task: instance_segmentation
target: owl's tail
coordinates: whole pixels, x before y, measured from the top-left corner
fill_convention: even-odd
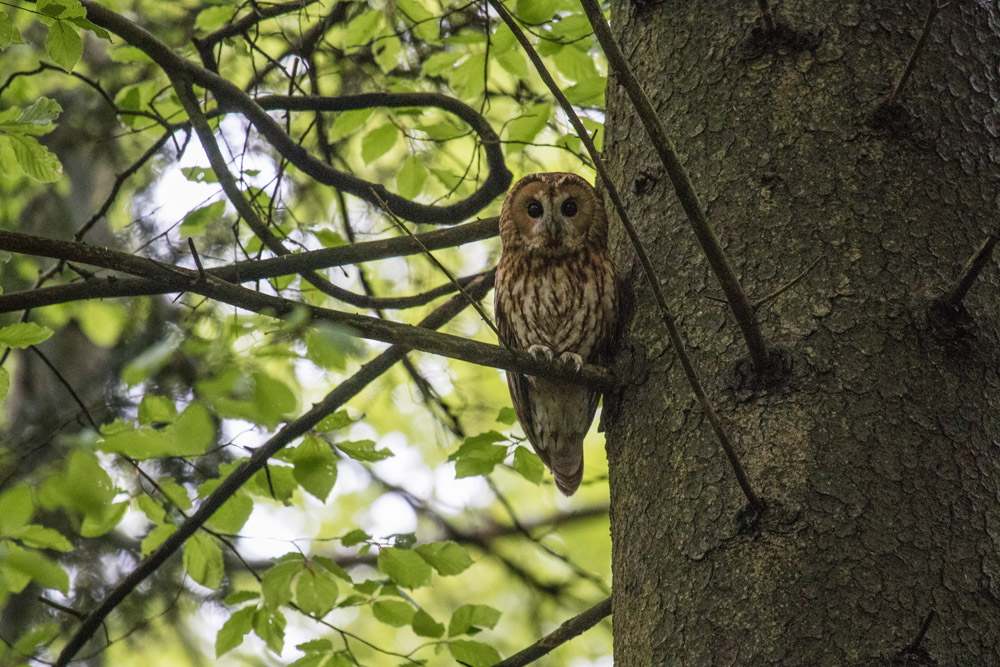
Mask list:
[[[582,437],[573,438],[574,442],[570,443],[563,442],[558,444],[552,453],[551,466],[557,488],[564,496],[570,496],[575,493],[581,483],[583,471],[583,454]]]

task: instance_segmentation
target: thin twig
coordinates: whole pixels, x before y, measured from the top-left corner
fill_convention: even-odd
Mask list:
[[[508,658],[497,663],[492,667],[522,667],[536,661],[556,648],[593,627],[599,622],[612,614],[612,598],[608,597],[589,609],[563,623],[560,627],[537,642]]]
[[[795,285],[819,263],[821,257],[817,257],[814,261],[801,272],[785,284],[774,291],[756,300],[751,306],[756,310],[766,303],[774,299]]]
[[[422,251],[431,261],[454,285],[461,294],[466,297],[472,306],[493,331],[504,346],[509,348],[492,319],[479,302],[472,298],[447,267],[436,258],[431,251],[424,246],[419,239],[392,211],[384,200],[373,189],[372,193],[378,202],[380,207],[398,227],[416,243],[420,246]]]
[[[733,469],[740,487],[754,512],[762,512],[766,505],[753,490],[727,432],[718,417],[710,399],[705,392],[687,352],[673,316],[657,279],[650,260],[624,207],[617,189],[588,133],[571,105],[551,76],[538,54],[517,23],[499,0],[488,0],[522,46],[542,79],[559,102],[578,135],[592,157],[599,176],[644,269],[644,273],[657,302],[671,341],[689,383]]]
[[[925,45],[937,13],[948,4],[939,5],[937,0],[931,0],[921,34],[911,53],[909,58],[893,90],[885,104],[888,107],[893,107],[898,103],[903,91],[914,68],[916,62]]]
[[[197,268],[201,281],[206,281],[207,277],[205,270],[198,252],[193,239],[188,236],[187,242]]]
[[[966,263],[957,279],[944,295],[936,301],[956,309],[964,299],[973,284],[983,269],[988,263],[994,249],[1000,239],[1000,231],[994,231],[987,238],[976,252]]]
[[[925,618],[913,642],[903,649],[903,652],[914,652],[918,650],[931,624],[936,616],[936,612],[933,608]]]
[[[57,610],[70,615],[81,620],[84,616],[84,614],[70,607],[61,604],[47,598],[42,595],[38,595],[36,599],[41,602]]]

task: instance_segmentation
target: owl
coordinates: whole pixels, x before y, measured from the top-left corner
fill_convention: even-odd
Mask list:
[[[590,183],[573,173],[539,173],[524,177],[515,184],[504,201],[498,224],[503,248],[496,275],[495,312],[501,341],[512,349],[526,351],[538,360],[559,361],[580,369],[585,362],[604,365],[610,361],[619,307],[615,272],[608,253],[608,225],[602,205]],[[601,392],[576,384],[507,372],[507,381],[515,410],[525,434],[544,463],[552,470],[559,491],[572,496],[581,482],[583,466],[583,441],[595,414]]]

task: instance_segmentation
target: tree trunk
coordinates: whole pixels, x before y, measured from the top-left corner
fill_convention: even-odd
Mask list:
[[[650,377],[627,391],[618,418],[608,427],[613,549],[615,664],[621,667],[659,665],[854,665],[891,659],[913,642],[930,611],[937,612],[913,657],[925,650],[937,664],[1000,665],[1000,375],[998,274],[992,261],[964,301],[968,311],[951,320],[928,318],[928,304],[953,282],[964,263],[999,222],[995,198],[1000,177],[1000,12],[992,2],[953,2],[939,12],[901,100],[906,112],[869,116],[889,94],[921,33],[929,2],[820,2],[787,0],[774,7],[777,19],[800,33],[767,43],[750,37],[761,24],[756,2],[631,2],[613,1],[612,25],[629,61],[661,116],[751,300],[770,294],[808,268],[803,278],[757,311],[766,339],[790,364],[790,371],[777,385],[765,385],[747,371],[745,345],[712,274],[624,90],[609,78],[606,157],[657,268],[703,382],[734,440],[753,484],[770,507],[758,521],[746,521],[744,498],[668,344],[655,304],[620,225],[612,224],[615,258],[638,295],[631,335],[647,349]]]

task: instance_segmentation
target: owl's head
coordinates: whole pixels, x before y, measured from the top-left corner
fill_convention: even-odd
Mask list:
[[[520,179],[512,188],[505,199],[501,212],[499,225],[504,251],[520,250],[550,256],[564,255],[584,249],[603,249],[607,247],[607,223],[603,208],[592,186],[581,177],[572,173],[553,172],[532,174]]]

